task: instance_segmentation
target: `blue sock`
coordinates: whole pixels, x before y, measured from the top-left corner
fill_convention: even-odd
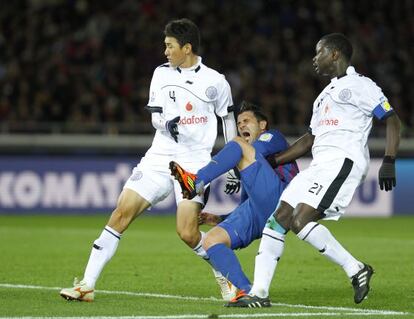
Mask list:
[[[242,150],[240,145],[237,142],[231,141],[226,144],[222,150],[216,154],[208,164],[197,172],[197,182],[202,181],[204,182],[204,185],[209,183],[216,178],[226,172],[233,168],[238,164],[241,159],[242,155]]]
[[[221,243],[210,247],[207,251],[211,263],[215,269],[219,271],[235,286],[239,289],[244,290],[247,294],[251,288],[251,284],[249,280],[243,272],[240,264],[233,250],[228,248],[225,244]]]
[[[275,214],[272,214],[268,219],[265,227],[269,228],[283,235],[286,235],[288,231],[276,221]]]

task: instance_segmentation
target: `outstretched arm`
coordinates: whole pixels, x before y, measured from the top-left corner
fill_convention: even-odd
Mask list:
[[[385,153],[382,164],[379,171],[378,176],[379,184],[381,190],[389,191],[396,186],[395,160],[398,150],[400,139],[400,122],[399,118],[395,112],[386,119],[386,142]]]
[[[400,120],[397,114],[395,113],[394,113],[386,119],[386,141],[385,156],[390,156],[394,158],[396,157],[398,150],[400,139]]]
[[[291,162],[302,156],[311,150],[314,140],[314,136],[309,132],[301,137],[292,144],[289,148],[284,151],[279,153],[268,159],[272,166],[275,167],[279,165]]]

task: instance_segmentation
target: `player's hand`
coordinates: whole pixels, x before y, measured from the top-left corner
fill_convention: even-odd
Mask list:
[[[226,182],[224,192],[229,195],[239,192],[241,184],[240,179],[240,174],[238,170],[236,169],[232,169],[227,172],[226,177]]]
[[[218,215],[213,214],[206,212],[201,212],[198,216],[198,225],[204,225],[215,226],[222,221],[222,218]]]
[[[165,126],[167,131],[169,131],[169,132],[175,141],[177,144],[178,142],[178,136],[179,132],[178,131],[178,127],[177,123],[179,122],[180,118],[180,116],[178,116],[166,122]]]
[[[383,162],[379,170],[378,176],[379,184],[381,190],[389,191],[393,189],[392,188],[396,186],[395,160],[395,159],[390,156],[385,156],[383,160]]]

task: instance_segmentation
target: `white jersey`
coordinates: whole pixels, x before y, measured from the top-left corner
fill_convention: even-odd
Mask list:
[[[393,111],[382,91],[372,80],[357,73],[353,67],[349,66],[346,71],[346,75],[342,77],[332,79],[331,81],[318,96],[313,105],[313,112],[310,126],[312,133],[315,137],[312,149],[313,161],[318,163],[342,157],[346,157],[354,161],[354,164],[364,171],[367,169],[369,161],[369,153],[367,141],[372,125],[373,114],[379,119],[383,119],[393,112]]]
[[[162,117],[168,121],[180,115],[180,120],[178,124],[178,144],[174,140],[165,128],[157,128],[152,145],[146,154],[190,154],[195,151],[211,153],[217,136],[217,120],[216,115],[223,117],[228,114],[228,110],[233,104],[230,86],[223,75],[203,64],[199,56],[197,64],[187,69],[174,67],[167,63],[162,65],[155,69],[150,88],[148,108],[153,112],[160,112]]]

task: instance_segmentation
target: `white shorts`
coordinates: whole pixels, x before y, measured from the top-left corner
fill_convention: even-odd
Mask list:
[[[300,203],[304,203],[316,209],[327,216],[323,219],[330,219],[337,220],[343,215],[346,208],[350,203],[356,189],[364,179],[364,173],[354,165],[353,161],[347,158],[343,158],[325,162],[327,163],[312,164],[306,169],[300,172],[290,183],[281,196],[280,200],[285,202],[294,208]]]
[[[190,158],[173,155],[146,154],[138,165],[133,170],[132,174],[126,182],[124,187],[133,190],[149,202],[152,206],[163,200],[174,190],[177,205],[183,198],[181,192],[181,187],[171,174],[169,167],[170,161],[175,161],[181,165],[186,170],[192,173],[195,173],[209,162],[211,158],[209,154],[205,152],[200,153],[192,153]],[[204,205],[204,196],[197,196],[191,199]]]

